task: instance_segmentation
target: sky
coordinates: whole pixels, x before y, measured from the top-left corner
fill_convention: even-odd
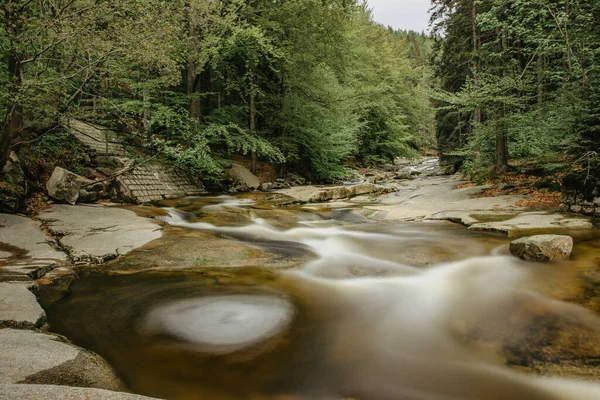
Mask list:
[[[406,29],[420,32],[428,29],[429,18],[428,11],[430,4],[430,0],[367,0],[370,8],[373,9],[374,19],[378,22],[386,26],[391,26],[396,29]]]

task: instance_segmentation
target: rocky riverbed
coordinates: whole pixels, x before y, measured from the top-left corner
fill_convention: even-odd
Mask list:
[[[544,284],[542,292],[552,297],[579,303],[593,310],[597,309],[593,287],[598,268],[599,235],[587,218],[548,211],[535,211],[518,205],[524,196],[474,197],[486,187],[463,187],[459,176],[441,176],[434,159],[415,166],[400,166],[407,179],[391,179],[329,187],[304,186],[235,196],[189,198],[164,201],[159,206],[124,206],[108,204],[87,206],[54,205],[33,220],[15,215],[0,214],[0,324],[1,398],[14,399],[45,393],[48,398],[137,398],[121,391],[133,388],[137,392],[165,398],[202,391],[209,398],[223,397],[223,390],[209,384],[203,389],[173,376],[173,388],[161,380],[150,382],[159,371],[152,368],[153,356],[169,358],[171,364],[181,362],[176,354],[206,352],[180,346],[198,341],[201,347],[212,340],[208,353],[228,354],[225,358],[203,357],[174,369],[184,376],[187,368],[211,368],[234,380],[240,389],[258,390],[274,383],[277,376],[291,386],[298,383],[275,373],[298,345],[294,329],[284,336],[272,334],[288,325],[314,327],[300,310],[312,305],[296,281],[292,290],[278,278],[278,271],[308,269],[322,277],[398,276],[398,264],[407,266],[401,274],[422,274],[420,269],[492,254],[508,254],[508,238],[538,233],[567,233],[576,239],[572,259],[558,264],[548,276],[561,275],[566,285]],[[127,332],[137,312],[140,299],[165,305],[150,312],[140,336],[125,337],[120,345],[129,349],[120,361],[100,327],[114,326],[114,333]],[[548,361],[559,349],[544,347],[545,357],[532,357],[512,342],[514,349],[503,355],[513,362],[548,372],[557,364]],[[265,362],[253,375],[255,382],[242,384],[236,376],[256,358]],[[562,368],[565,374],[598,376],[586,363]],[[145,347],[144,340],[165,333],[182,340]],[[222,310],[231,309],[230,318],[241,326],[223,324],[217,333],[204,330],[222,323]],[[232,334],[241,330],[255,333],[256,339],[243,338],[243,348],[251,347],[251,352],[238,352],[240,340]],[[137,339],[136,350],[148,352],[147,369],[132,361],[140,355],[130,348]],[[112,366],[99,356],[71,343],[69,339],[108,358]],[[201,294],[194,304],[168,305],[173,300],[189,301]],[[286,300],[287,296],[302,299],[303,305]],[[116,364],[119,377],[126,376],[126,385],[112,370]],[[591,358],[597,350],[583,346]],[[190,323],[179,327],[180,316]],[[213,372],[199,382],[216,378]],[[318,295],[319,285],[308,282]],[[327,270],[318,262],[327,258]],[[131,368],[138,368],[140,373],[131,375]],[[86,307],[80,315],[77,303]],[[573,360],[582,354],[569,353]]]

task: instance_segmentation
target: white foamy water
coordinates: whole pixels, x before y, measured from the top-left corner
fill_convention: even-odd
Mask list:
[[[476,340],[468,340],[473,331],[488,342],[501,343],[527,339],[525,332],[532,322],[527,313],[543,315],[600,335],[600,318],[590,311],[575,305],[547,298],[528,289],[533,266],[510,256],[501,256],[502,247],[496,247],[486,255],[438,265],[424,269],[396,262],[389,256],[419,243],[439,245],[440,236],[417,230],[409,231],[394,228],[376,232],[353,225],[329,226],[325,223],[311,223],[285,230],[275,228],[263,219],[256,219],[244,227],[225,227],[199,222],[187,222],[185,213],[169,208],[170,217],[164,219],[171,225],[226,234],[236,237],[281,242],[295,242],[309,247],[318,257],[298,270],[281,273],[276,287],[300,302],[306,313],[319,321],[324,358],[338,361],[335,367],[314,371],[326,381],[311,398],[333,399],[343,397],[362,399],[441,400],[600,400],[600,384],[545,378],[518,373],[504,366],[504,361],[496,352],[484,350]],[[156,311],[165,325],[177,325],[182,318],[190,320],[181,335],[189,341],[197,340],[240,349],[281,332],[290,322],[279,308],[250,301],[233,302],[223,298],[226,304],[221,308],[218,302],[207,308],[206,303],[179,303]]]
[[[201,350],[211,353],[229,353],[265,340],[279,332],[288,325],[293,315],[293,308],[285,299],[275,296],[241,295],[200,297],[171,303],[154,308],[145,318],[143,329],[151,333],[168,333],[186,342],[198,345]]]

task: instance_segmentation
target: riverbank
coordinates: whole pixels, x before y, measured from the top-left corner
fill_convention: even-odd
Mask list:
[[[0,297],[4,299],[0,311],[0,333],[7,336],[0,351],[0,358],[6,369],[4,375],[4,398],[20,398],[18,392],[43,390],[42,386],[14,386],[15,384],[84,386],[101,389],[120,390],[124,387],[106,362],[97,356],[71,344],[65,339],[46,332],[44,311],[38,304],[35,294],[44,291],[47,301],[55,301],[68,292],[70,284],[84,271],[108,271],[119,274],[129,274],[147,270],[182,271],[204,265],[225,268],[233,264],[237,267],[295,268],[306,259],[305,249],[287,244],[285,250],[254,246],[230,240],[217,232],[183,232],[177,226],[166,226],[160,219],[166,212],[156,207],[124,207],[110,204],[70,206],[53,205],[35,220],[13,215],[1,215],[0,240],[2,244]],[[588,218],[551,211],[536,211],[522,204],[525,196],[476,197],[488,187],[471,187],[456,176],[443,176],[430,161],[410,168],[423,169],[409,180],[334,187],[300,187],[234,197],[200,202],[202,209],[211,211],[201,216],[198,222],[229,226],[244,226],[251,220],[267,218],[286,230],[295,225],[301,210],[314,210],[324,218],[334,215],[344,220],[377,223],[419,222],[446,220],[463,224],[471,230],[502,232],[512,237],[533,233],[558,233],[567,231],[580,237],[593,236],[596,232]],[[172,204],[193,214],[198,212],[198,203],[173,200]],[[89,399],[105,398],[106,393],[89,389]],[[415,265],[431,265],[432,260],[414,259]],[[116,269],[106,262],[123,259]],[[242,207],[246,199],[254,204],[250,210]],[[81,389],[72,389],[72,397],[81,393]],[[168,200],[162,206],[171,206]]]

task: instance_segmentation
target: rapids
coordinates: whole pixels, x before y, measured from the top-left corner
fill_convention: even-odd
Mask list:
[[[132,260],[115,261],[109,274],[89,274],[72,285],[70,296],[47,307],[51,328],[108,359],[135,393],[174,399],[276,399],[537,400],[600,399],[600,384],[541,375],[561,374],[560,363],[600,357],[600,318],[590,309],[565,301],[590,292],[579,280],[579,273],[595,269],[592,255],[584,250],[597,245],[598,239],[582,241],[573,261],[546,265],[523,262],[507,254],[507,238],[497,234],[468,231],[459,226],[442,222],[396,223],[375,222],[361,215],[360,206],[342,209],[284,208],[261,197],[224,197],[165,202],[166,215],[157,217],[167,224],[168,233],[176,239],[195,232],[229,242],[231,247],[240,245],[294,262],[283,267],[253,265],[241,258],[237,267],[218,267],[199,260],[196,268],[176,270],[158,268],[133,272],[121,267]],[[157,255],[167,250],[159,245],[138,251]]]

